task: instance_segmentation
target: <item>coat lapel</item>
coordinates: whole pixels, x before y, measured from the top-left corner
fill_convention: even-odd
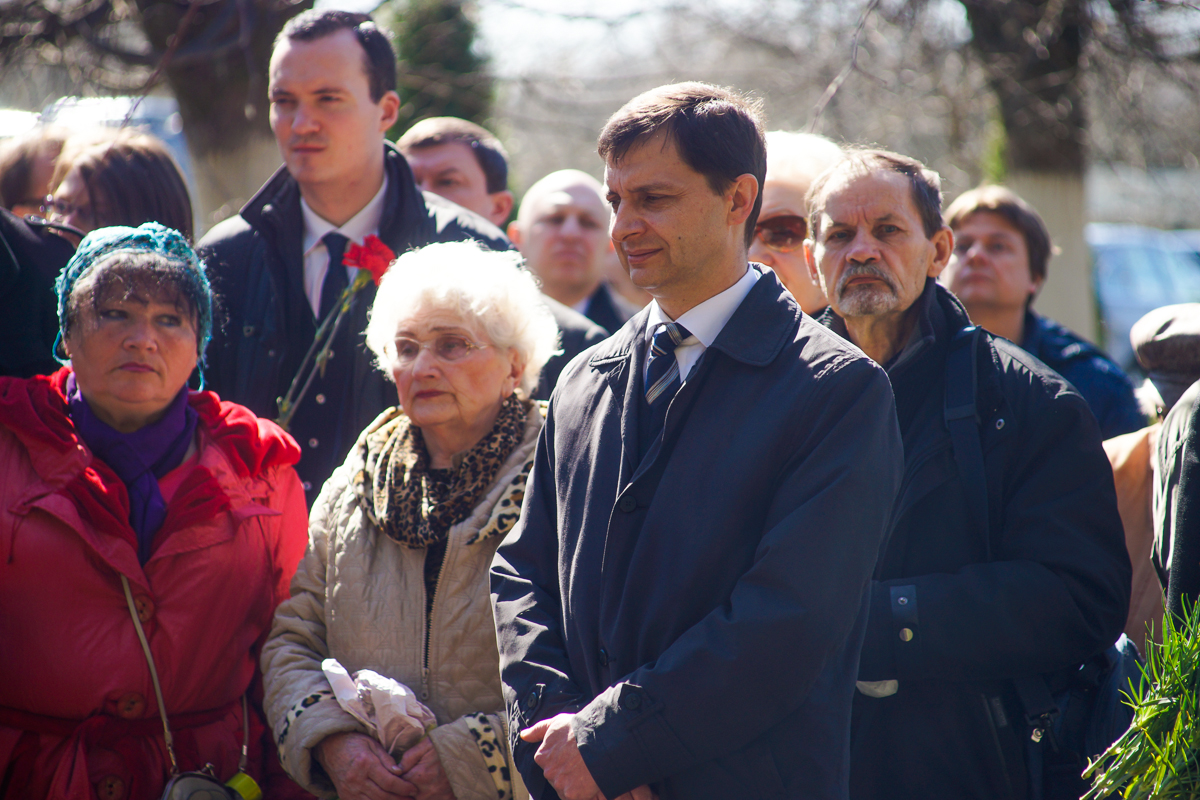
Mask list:
[[[589,361],[589,366],[599,372],[608,386],[613,401],[620,397],[619,416],[621,447],[621,461],[617,485],[623,487],[631,481],[638,464],[638,417],[641,381],[639,367],[643,363],[648,345],[643,335],[649,315],[649,307],[640,312],[630,324],[598,346],[596,352]],[[606,423],[614,421],[610,413],[606,418]]]

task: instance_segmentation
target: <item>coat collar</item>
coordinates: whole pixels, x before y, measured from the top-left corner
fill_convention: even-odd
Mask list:
[[[424,198],[416,185],[411,169],[399,151],[389,142],[384,142],[387,187],[379,230],[380,238],[397,252],[401,251],[401,243],[413,240],[417,229],[427,216]],[[299,254],[303,236],[303,220],[299,187],[284,164],[241,209],[241,216],[255,229],[272,231],[277,244],[292,239]]]
[[[39,479],[9,511],[23,516],[36,506],[62,519],[113,568],[141,582],[145,580],[136,558],[136,536],[128,523],[129,511],[127,489],[110,467],[95,458],[80,439],[69,416],[64,388],[71,369],[65,367],[53,375],[26,379],[0,378],[0,420],[25,447]],[[156,551],[150,560],[210,543],[204,536],[224,535],[205,531],[204,524],[226,509],[239,518],[264,512],[265,473],[272,468],[297,463],[301,451],[292,438],[273,423],[258,418],[242,406],[221,401],[212,392],[190,392],[189,403],[198,415],[201,439],[214,445],[202,447],[200,463],[190,472],[168,505],[167,517],[156,537],[199,530],[198,535],[174,537]]]
[[[773,361],[792,338],[803,312],[772,271],[764,271],[710,347],[740,362],[753,366],[765,366]],[[635,352],[644,336],[650,309],[648,305],[632,318],[632,322],[597,346],[588,362],[590,367],[604,374],[611,374]]]
[[[802,313],[798,305],[772,272],[765,270],[709,348],[750,366],[763,367],[771,363],[794,336]],[[649,307],[643,309],[615,334],[596,347],[588,363],[608,384],[614,396],[620,399],[620,419],[622,454],[619,483],[624,486],[644,471],[651,460],[646,458],[640,465],[635,455],[637,451],[639,397],[641,381],[638,367],[644,362],[649,345],[645,332],[650,313]],[[703,362],[711,359],[706,350]]]
[[[926,354],[934,344],[947,339],[959,330],[972,324],[965,309],[957,298],[933,278],[928,278],[922,293],[915,302],[920,308],[917,327],[905,347],[885,367],[892,378],[898,373],[905,371],[915,360]],[[843,319],[829,306],[817,317],[816,321],[850,342],[847,328]]]

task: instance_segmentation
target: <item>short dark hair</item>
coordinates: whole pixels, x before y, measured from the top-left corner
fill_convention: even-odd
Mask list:
[[[597,153],[607,161],[618,161],[632,146],[662,131],[674,142],[682,159],[690,168],[706,177],[708,184],[714,193],[723,194],[740,175],[752,174],[758,182],[758,194],[746,223],[745,236],[746,246],[751,243],[762,202],[762,193],[766,172],[766,150],[761,120],[761,100],[748,98],[729,89],[699,82],[685,82],[656,88],[635,97],[609,118],[599,136]]]
[[[277,49],[284,40],[310,42],[344,30],[351,30],[364,50],[364,71],[368,79],[370,99],[377,104],[387,92],[396,90],[397,80],[397,62],[395,53],[387,36],[374,24],[369,15],[329,9],[314,9],[302,13],[289,20],[276,38],[273,49]]]
[[[975,213],[984,212],[999,214],[1021,232],[1025,240],[1031,276],[1036,279],[1044,280],[1047,274],[1047,266],[1053,247],[1050,235],[1044,221],[1032,206],[1009,188],[997,185],[985,185],[967,191],[954,200],[947,209],[945,216],[946,224],[952,229],[956,229]]]
[[[146,222],[155,222],[178,231],[191,243],[193,236],[193,209],[186,182],[178,165],[162,142],[150,134],[126,128],[98,138],[92,135],[82,136],[82,148],[77,150],[69,140],[58,161],[51,184],[57,187],[72,169],[76,170],[86,189],[95,219],[96,227],[119,225],[136,227]]]
[[[940,176],[917,159],[893,152],[874,148],[852,147],[846,149],[846,155],[819,176],[813,183],[806,197],[806,205],[809,218],[810,235],[815,238],[819,230],[819,216],[826,193],[826,188],[833,177],[849,172],[869,174],[878,170],[897,172],[909,179],[914,204],[921,218],[925,235],[930,239],[945,226],[941,214],[942,197]]]
[[[396,146],[402,153],[445,144],[458,143],[469,146],[486,177],[486,189],[489,194],[506,191],[508,182],[508,154],[499,140],[483,127],[469,121],[455,117],[434,117],[419,121],[406,131],[396,142]]]

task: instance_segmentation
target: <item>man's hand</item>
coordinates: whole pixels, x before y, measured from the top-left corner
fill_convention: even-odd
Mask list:
[[[520,738],[527,742],[540,742],[534,758],[545,776],[562,800],[606,800],[588,770],[580,754],[570,723],[574,715],[569,713],[561,713],[551,718],[540,721],[520,733]]]
[[[410,799],[418,797],[418,787],[400,776],[401,768],[374,738],[355,732],[346,732],[326,737],[313,750],[313,754],[332,780],[340,800],[396,800],[400,798]]]
[[[537,723],[521,732],[520,736],[523,741],[541,743],[535,754],[535,761],[542,769],[545,776],[562,800],[606,800],[587,768],[580,754],[570,724],[573,714],[564,713]],[[655,796],[648,786],[642,785],[620,796],[615,800],[654,800]]]
[[[403,753],[399,766],[402,771],[402,777],[417,787],[416,800],[455,800],[455,796],[441,763],[437,752],[428,735],[411,748]]]

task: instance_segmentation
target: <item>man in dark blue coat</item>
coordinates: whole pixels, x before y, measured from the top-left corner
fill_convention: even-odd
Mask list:
[[[515,761],[533,797],[573,800],[604,798],[843,798],[847,795],[849,717],[869,578],[900,479],[903,455],[886,375],[862,354],[808,319],[772,273],[746,262],[766,164],[757,109],[727,90],[689,82],[658,88],[635,98],[611,118],[599,138],[613,218],[610,235],[631,278],[656,299],[615,335],[568,364],[552,397],[519,524],[498,552],[491,574],[502,674]]]
[[[955,237],[955,250],[945,272],[944,284],[959,298],[976,324],[1021,346],[1068,380],[1085,399],[1096,418],[1104,439],[1141,429],[1148,421],[1138,406],[1130,380],[1115,362],[1094,345],[1055,321],[1035,313],[1032,305],[1047,276],[1047,266],[1054,247],[1043,219],[1032,206],[1006,187],[985,185],[961,194],[946,210],[945,219]]]
[[[1086,788],[1078,776],[1084,764],[1049,750],[1050,736],[1036,746],[1024,718],[1036,710],[1021,703],[1014,680],[1043,676],[1043,693],[1058,693],[1121,633],[1129,603],[1131,573],[1110,469],[1094,417],[1069,383],[1009,341],[983,332],[958,339],[957,347],[975,347],[954,378],[954,401],[948,404],[948,360],[957,335],[972,325],[960,303],[935,280],[951,256],[955,236],[942,222],[940,178],[914,159],[882,151],[858,149],[817,179],[808,197],[811,237],[805,248],[810,270],[831,303],[819,320],[850,340],[886,369],[891,378],[906,455],[906,472],[889,535],[875,573],[853,717],[851,792],[853,798],[965,798],[1005,800],[1028,797],[1034,780],[1025,769],[1027,755],[1036,754],[1044,771],[1039,798],[1078,798]],[[961,383],[975,382],[975,414],[962,411]],[[956,443],[946,418],[975,421]],[[979,458],[960,460],[960,442],[964,451],[973,443]]]

